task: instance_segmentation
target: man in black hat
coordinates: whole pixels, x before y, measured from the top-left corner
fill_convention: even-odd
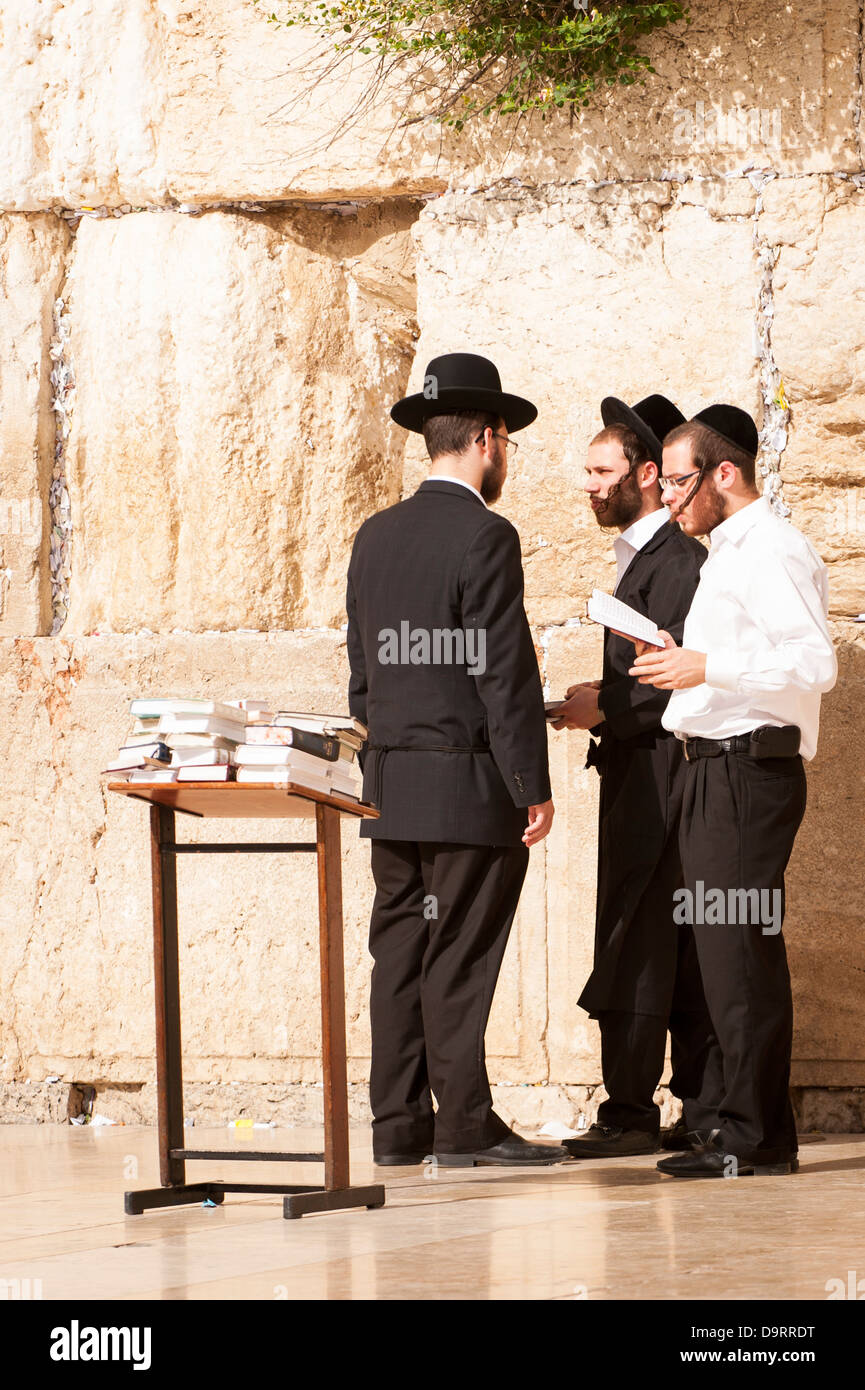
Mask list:
[[[502,392],[497,368],[484,357],[458,352],[430,362],[422,391],[397,403],[390,413],[398,424],[424,436],[433,469],[413,496],[367,519],[356,535],[348,574],[347,595],[350,711],[370,728],[364,763],[364,796],[381,808],[380,819],[363,821],[360,834],[371,839],[376,891],[370,927],[372,1055],[370,1084],[375,1162],[388,1165],[421,1163],[431,1152],[442,1166],[549,1164],[568,1157],[563,1148],[525,1142],[494,1113],[485,1063],[484,1035],[500,966],[528,864],[529,848],[547,835],[553,818],[542,689],[534,646],[523,606],[523,576],[518,532],[491,509],[506,479],[509,435],[534,421],[537,409],[524,399]]]
[[[603,1075],[607,1095],[589,1132],[565,1144],[574,1157],[612,1157],[653,1152],[659,1147],[660,1112],[653,1098],[663,1070],[668,1025],[672,1040],[672,1092],[684,1101],[687,1130],[698,1130],[707,1117],[699,1101],[710,1036],[691,938],[673,922],[672,894],[682,881],[677,836],[683,765],[680,744],[660,723],[669,695],[641,685],[629,672],[633,659],[633,644],[604,628],[603,679],[571,687],[555,728],[590,729],[601,741],[590,745],[590,759],[601,775],[594,969],[578,1003],[600,1022]],[[686,418],[665,396],[652,395],[631,408],[612,396],[601,402],[603,428],[589,446],[584,487],[599,525],[619,532],[613,542],[617,565],[616,597],[679,636],[707,553],[702,545],[684,535],[661,503],[659,480],[663,435]]]
[[[710,535],[711,545],[679,647],[670,633],[662,633],[667,649],[650,651],[639,642],[632,672],[642,682],[671,695],[662,722],[682,743],[687,765],[679,834],[685,884],[679,900],[680,921],[691,922],[710,1016],[724,1061],[712,1101],[712,1131],[689,1151],[660,1161],[661,1171],[680,1177],[723,1177],[757,1173],[786,1174],[797,1169],[797,1137],[789,1096],[792,1020],[790,980],[781,928],[784,914],[784,874],[806,805],[804,763],[816,750],[821,694],[834,686],[838,668],[827,620],[827,570],[808,540],[775,512],[756,486],[757,427],[749,415],[732,405],[713,405],[666,436],[662,480],[674,515],[688,535]]]

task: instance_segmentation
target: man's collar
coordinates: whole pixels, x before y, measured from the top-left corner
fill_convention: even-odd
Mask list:
[[[435,475],[427,478],[421,483],[420,488],[426,490],[432,490],[448,492],[452,492],[452,485],[465,490],[486,508],[487,505],[479,491],[470,484],[460,479],[444,475]]]
[[[767,497],[760,497],[739,509],[712,530],[710,534],[710,544],[713,549],[725,542],[739,543],[751,528],[771,515],[771,508]]]
[[[636,550],[642,549],[661,527],[669,521],[669,510],[665,507],[661,507],[640,517],[615,539],[620,540]]]

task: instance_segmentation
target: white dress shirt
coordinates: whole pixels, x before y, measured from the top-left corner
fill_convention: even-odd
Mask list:
[[[827,620],[828,587],[826,566],[803,534],[773,512],[767,498],[761,498],[735,512],[710,533],[710,554],[702,567],[695,596],[685,622],[682,647],[707,654],[705,683],[673,693],[663,715],[663,726],[679,735],[718,739],[746,733],[761,725],[798,725],[801,730],[801,753],[806,760],[815,756],[821,695],[836,684],[837,662]]]
[[[438,474],[432,474],[424,481],[444,481],[453,483],[457,483],[466,488],[482,501],[486,508],[487,505],[480,492],[470,484],[464,480],[450,476]]]
[[[641,517],[612,541],[617,565],[616,583],[614,593],[634,557],[669,519],[669,510],[664,506]]]

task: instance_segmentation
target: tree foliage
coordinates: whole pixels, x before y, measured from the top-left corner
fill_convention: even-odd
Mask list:
[[[603,85],[632,84],[655,70],[637,45],[644,36],[687,17],[686,5],[675,3],[602,4],[584,9],[589,0],[345,0],[336,4],[323,0],[311,5],[299,0],[300,7],[269,13],[268,20],[278,26],[302,25],[330,37],[337,54],[378,55],[374,81],[379,88],[397,66],[412,69],[412,92],[421,109],[405,113],[403,125],[432,117],[459,130],[470,120],[482,115],[539,112],[544,117],[557,109],[586,107],[594,90]]]

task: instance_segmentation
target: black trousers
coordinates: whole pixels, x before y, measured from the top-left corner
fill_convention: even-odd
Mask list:
[[[662,1075],[668,1028],[671,1040],[671,1093],[683,1101],[683,1117],[689,1130],[716,1128],[715,1105],[723,1076],[721,1052],[707,1011],[691,927],[678,927],[678,956],[672,1008],[669,1016],[606,1009],[598,1014],[602,1048],[602,1072],[608,1099],[599,1105],[597,1120],[602,1124],[658,1134],[660,1125],[660,1111],[653,1096]]]
[[[410,1151],[464,1152],[494,1145],[510,1130],[494,1112],[485,1061],[484,1036],[502,959],[528,864],[529,852],[525,846],[486,846],[373,839],[371,860],[376,892],[371,916],[369,948],[374,960],[371,985],[372,1051],[370,1089],[375,1154]]]
[[[797,1136],[789,1096],[793,1012],[789,972],[781,927],[784,911],[784,874],[806,805],[806,781],[801,757],[757,760],[744,755],[725,754],[712,758],[699,758],[688,764],[680,827],[680,846],[685,886],[693,894],[694,938],[711,1022],[721,1050],[724,1068],[712,1102],[724,1150],[746,1161],[784,1161],[797,1152]],[[741,890],[752,890],[747,902]]]

